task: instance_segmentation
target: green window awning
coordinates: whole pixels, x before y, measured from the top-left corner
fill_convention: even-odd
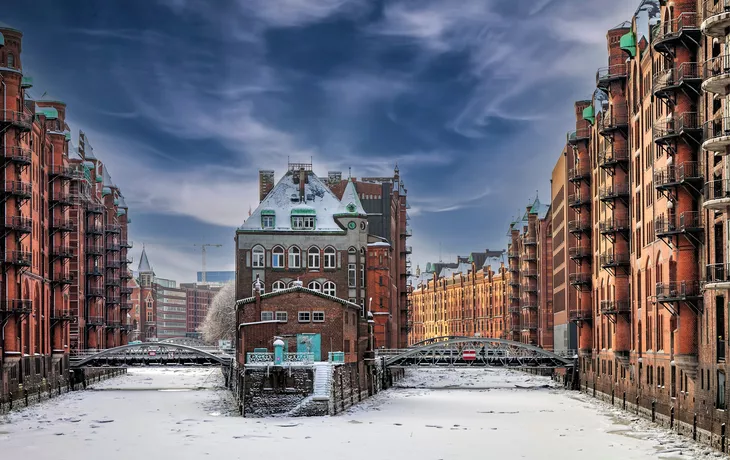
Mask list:
[[[27,89],[27,88],[31,88],[33,85],[33,77],[29,76],[23,76],[21,82],[21,87]]]
[[[583,110],[583,119],[587,121],[592,125],[595,123],[595,115],[594,108],[592,105],[587,107]]]
[[[109,187],[103,187],[102,192],[102,196],[105,196],[111,194],[111,188]]]
[[[620,48],[628,53],[632,58],[636,56],[636,37],[633,31],[632,31],[620,37]]]
[[[276,214],[275,210],[265,209],[261,211],[261,215],[271,215],[275,216]]]
[[[37,112],[44,115],[47,120],[53,120],[58,119],[58,112],[55,108],[51,107],[42,107],[38,106],[37,108]]]
[[[291,211],[291,215],[316,215],[316,211],[313,209],[305,209],[299,208],[301,209],[294,209]]]

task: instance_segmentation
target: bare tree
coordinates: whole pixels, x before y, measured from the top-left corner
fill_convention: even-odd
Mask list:
[[[214,343],[220,340],[234,340],[236,328],[235,295],[235,287],[233,283],[227,283],[214,297],[209,308],[205,319],[199,329],[202,333],[205,341]]]

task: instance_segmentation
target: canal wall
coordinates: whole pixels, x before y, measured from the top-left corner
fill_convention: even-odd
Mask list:
[[[335,415],[391,386],[405,374],[403,368],[385,369],[379,364],[366,366],[362,363],[335,364],[327,363],[316,363],[312,365],[300,366],[248,366],[234,369],[229,382],[229,387],[233,393],[241,414],[246,417],[288,416],[293,417]]]
[[[54,398],[71,391],[82,390],[90,384],[125,374],[127,372],[126,368],[85,368],[69,370],[63,375],[56,375],[51,378],[29,379],[27,385],[19,384],[14,391],[4,394],[0,399],[0,414],[4,414],[17,409],[26,407]]]

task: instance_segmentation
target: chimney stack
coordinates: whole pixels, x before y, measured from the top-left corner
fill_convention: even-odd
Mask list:
[[[306,199],[305,193],[305,189],[306,173],[305,169],[302,167],[299,171],[299,186],[300,198],[300,202],[304,203]]]

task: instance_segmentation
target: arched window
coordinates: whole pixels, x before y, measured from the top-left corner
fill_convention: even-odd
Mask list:
[[[308,255],[307,266],[310,269],[318,269],[320,266],[320,252],[319,248],[315,247],[311,247],[308,251]]]
[[[11,52],[7,56],[7,65],[9,68],[13,68],[15,67],[14,56]]]
[[[287,288],[291,288],[295,287],[295,281],[291,281],[287,284]]]
[[[315,281],[313,281],[308,284],[308,288],[312,290],[322,292],[322,286],[319,282]]]
[[[292,246],[288,251],[288,266],[291,270],[291,268],[299,268],[301,265],[301,251],[297,246]]]
[[[255,246],[252,251],[252,267],[257,268],[265,268],[265,249],[261,246]]]
[[[272,251],[272,268],[285,268],[284,248],[280,246],[275,246]]]
[[[274,292],[286,289],[286,284],[282,281],[275,281],[272,286],[272,291]]]
[[[327,247],[324,251],[324,269],[332,269],[336,268],[336,250],[331,247]]]
[[[328,281],[324,283],[323,288],[323,292],[328,295],[335,296],[336,296],[336,285],[333,281]]]

